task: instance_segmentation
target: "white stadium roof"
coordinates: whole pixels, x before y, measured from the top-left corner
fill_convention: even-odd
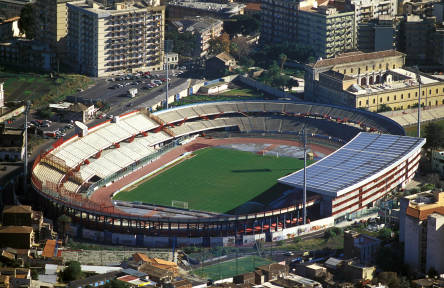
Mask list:
[[[317,162],[307,167],[307,190],[332,197],[336,197],[344,194],[378,177],[408,158],[412,155],[421,147],[425,144],[425,139],[412,137],[384,134],[377,134],[361,132],[348,143],[333,153]],[[299,188],[303,188],[304,170],[299,171],[279,179],[279,182],[288,185]]]

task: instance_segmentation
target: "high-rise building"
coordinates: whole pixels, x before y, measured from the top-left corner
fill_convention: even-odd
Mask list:
[[[362,22],[358,24],[357,33],[357,46],[358,50],[365,52],[371,52],[389,50],[397,48],[398,44],[399,20],[391,16],[387,15],[383,15],[375,19],[368,21]]]
[[[317,57],[330,58],[341,53],[355,49],[355,43],[354,12],[344,7],[343,3],[331,1],[317,2],[316,0],[298,1],[274,0],[264,0],[261,7],[262,15],[262,20],[261,43],[268,43],[272,42],[277,43],[287,42],[290,43],[301,43],[301,45],[312,48]]]
[[[444,192],[421,192],[401,199],[400,214],[400,241],[404,243],[404,260],[413,270],[426,273],[432,268],[440,274],[444,273],[444,258],[440,252],[443,251],[444,245]]]
[[[128,2],[116,3],[111,7],[106,7],[101,4],[90,1],[68,2],[68,23],[67,46],[69,50],[73,67],[77,72],[97,77],[142,71],[160,70],[163,66],[163,54],[165,7],[159,5],[159,1],[146,1],[135,3]]]
[[[70,0],[36,0],[33,11],[34,11],[36,24],[36,35],[35,40],[48,45],[53,51],[58,53],[59,57],[62,57],[65,50],[67,30],[67,7],[66,3]]]

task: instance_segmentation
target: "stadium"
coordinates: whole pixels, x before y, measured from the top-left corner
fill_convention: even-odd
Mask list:
[[[414,175],[419,163],[421,147],[425,144],[425,139],[404,136],[404,129],[397,123],[385,117],[362,110],[312,103],[281,101],[226,101],[194,104],[151,113],[146,108],[124,114],[89,128],[82,123],[76,123],[76,135],[69,139],[56,141],[50,150],[40,155],[33,164],[31,181],[34,189],[39,194],[46,211],[55,215],[67,214],[74,220],[72,232],[75,236],[110,243],[154,247],[196,245],[249,245],[260,239],[272,241],[290,238],[332,226],[339,217],[371,207],[394,188],[404,186]],[[301,164],[282,157],[277,160],[272,157],[260,160],[250,156],[223,156],[212,146],[253,143],[301,147],[300,136],[304,130],[308,133],[309,146],[315,154],[319,151],[325,155],[307,167],[307,205],[309,221],[304,225],[301,221],[303,204],[301,194],[304,180]],[[249,165],[229,171],[243,173],[232,182],[229,173],[221,183],[223,195],[214,194],[203,177],[189,191],[199,191],[199,195],[184,196],[186,188],[164,192],[156,192],[177,178],[195,182],[191,176],[215,177],[228,168],[218,164],[194,168],[204,165],[196,161],[206,157],[210,163],[221,157],[241,159],[237,165],[267,161],[269,169],[248,169]],[[260,199],[262,195],[253,194],[245,196],[236,189],[262,184],[262,170],[271,171],[277,185],[292,193],[288,194],[270,189],[261,204],[247,199]],[[149,200],[161,196],[157,202],[115,200],[128,195],[133,188]],[[234,202],[234,206],[220,206],[225,202]],[[270,202],[279,203],[274,206],[265,205]],[[192,203],[192,197],[202,200]],[[195,206],[199,202],[210,206]],[[214,174],[206,174],[210,169]]]

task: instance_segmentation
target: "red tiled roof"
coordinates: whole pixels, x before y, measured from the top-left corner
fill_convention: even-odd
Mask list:
[[[247,3],[246,8],[245,6],[244,10],[257,11],[261,11],[261,5],[260,3],[250,2],[251,3]]]
[[[56,240],[47,240],[45,246],[43,250],[42,256],[45,257],[51,258],[54,257],[55,253],[56,244]]]
[[[118,280],[126,282],[132,281],[138,279],[138,277],[131,275],[127,275],[117,278]]]
[[[366,61],[380,58],[398,56],[405,56],[405,54],[395,50],[386,50],[382,51],[367,53],[347,53],[339,55],[337,57],[329,59],[318,60],[313,66],[315,68],[331,66],[342,64],[355,62]]]

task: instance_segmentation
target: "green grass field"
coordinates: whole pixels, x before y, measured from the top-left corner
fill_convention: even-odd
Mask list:
[[[417,125],[413,125],[405,128],[406,133],[408,136],[412,136],[416,137],[417,135]],[[422,123],[421,126],[421,137],[424,137],[425,129],[425,128],[427,125],[427,123]],[[435,123],[444,128],[444,120],[439,120],[431,122]]]
[[[194,152],[195,156],[176,165],[164,171],[160,174],[142,183],[133,190],[120,192],[113,198],[119,200],[134,201],[171,206],[171,200],[187,201],[190,209],[227,213],[246,202],[251,201],[267,204],[274,199],[278,198],[287,188],[283,185],[277,184],[277,179],[292,172],[303,168],[303,161],[295,158],[286,157],[262,156],[254,153],[222,148],[207,148]]]
[[[256,267],[268,264],[273,262],[268,259],[256,256],[246,256],[248,257],[239,258],[236,266],[236,260],[232,260],[208,266],[194,270],[194,274],[195,274],[202,278],[217,280],[221,279],[228,278],[241,274],[249,272],[254,271]]]
[[[74,94],[78,88],[84,89],[93,82],[88,77],[79,75],[69,74],[62,74],[57,78],[50,79],[49,74],[23,73],[17,73],[4,71],[0,71],[0,82],[4,82],[5,97],[7,101],[32,100],[35,107],[38,107],[53,102],[57,102],[65,98],[66,96]]]

